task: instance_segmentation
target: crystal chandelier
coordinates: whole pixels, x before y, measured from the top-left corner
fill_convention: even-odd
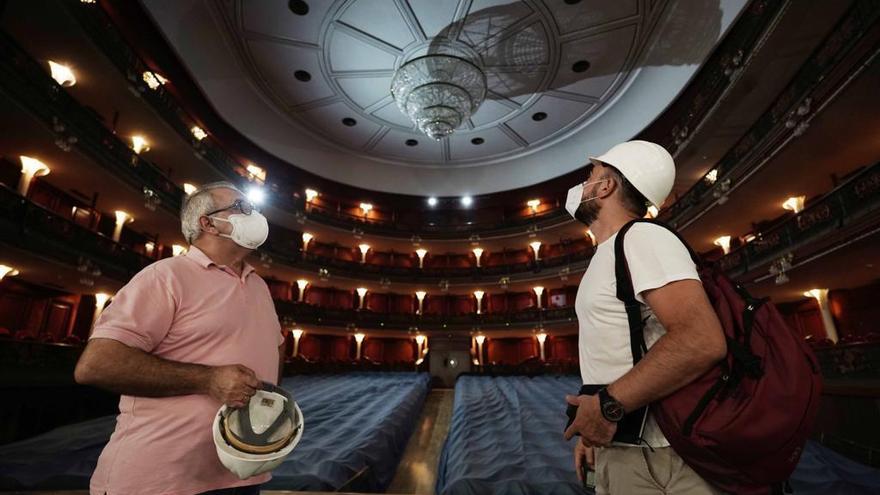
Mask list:
[[[449,135],[476,111],[485,98],[487,86],[485,74],[477,65],[460,56],[445,54],[434,54],[416,58],[407,62],[398,69],[393,78],[391,87],[392,95],[401,111],[413,121],[423,133],[437,140]]]

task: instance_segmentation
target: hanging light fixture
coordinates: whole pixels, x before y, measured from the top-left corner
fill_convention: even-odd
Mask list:
[[[391,86],[391,93],[399,108],[422,132],[435,140],[439,140],[451,134],[471,116],[475,113],[485,98],[487,90],[486,74],[462,52],[452,47],[446,47],[447,53],[431,54],[412,59],[404,64],[395,72]]]

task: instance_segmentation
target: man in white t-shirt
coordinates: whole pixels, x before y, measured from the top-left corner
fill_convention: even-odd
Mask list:
[[[580,434],[574,453],[579,478],[585,463],[595,469],[597,494],[713,494],[720,493],[686,465],[672,449],[650,414],[641,433],[640,445],[612,442],[623,412],[632,413],[690,383],[726,356],[726,345],[721,326],[703,288],[688,250],[673,233],[655,224],[637,223],[626,233],[624,248],[637,300],[642,304],[645,342],[649,350],[634,368],[626,307],[616,296],[614,241],[619,230],[631,220],[644,217],[649,203],[659,208],[670,193],[675,177],[673,158],[659,145],[644,141],[631,141],[617,145],[599,158],[591,158],[586,181],[570,189],[566,207],[571,215],[588,226],[599,244],[579,287],[575,304],[579,325],[579,356],[583,384],[608,386],[594,395],[567,396],[568,404],[578,407],[575,419],[565,433],[566,440]]]

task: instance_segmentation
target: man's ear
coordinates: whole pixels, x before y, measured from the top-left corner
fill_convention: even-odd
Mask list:
[[[201,216],[199,219],[199,223],[201,231],[208,232],[214,234],[220,233],[214,224],[213,221],[206,216]]]
[[[599,199],[606,199],[619,189],[619,184],[616,178],[611,175],[608,175],[603,182],[599,184],[596,190],[596,197]]]

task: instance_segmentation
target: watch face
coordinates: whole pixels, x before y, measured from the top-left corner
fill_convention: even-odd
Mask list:
[[[609,401],[602,404],[603,414],[609,421],[616,422],[620,421],[623,417],[625,412],[621,404],[615,401]]]

